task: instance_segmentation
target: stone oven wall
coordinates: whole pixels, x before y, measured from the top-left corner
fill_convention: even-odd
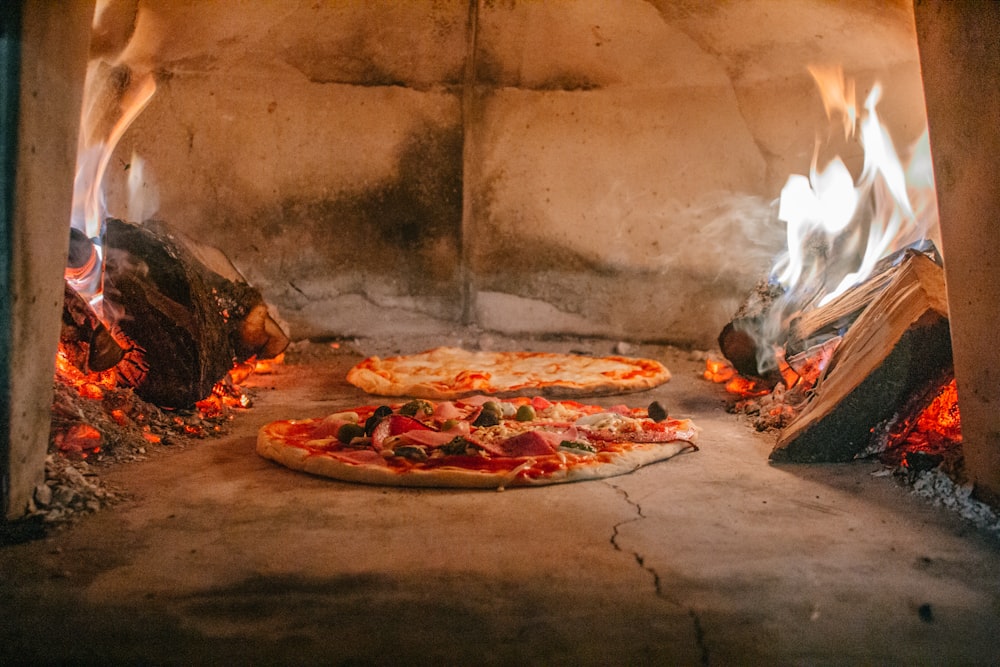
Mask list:
[[[133,74],[154,71],[159,90],[119,145],[108,180],[110,214],[133,219],[123,185],[135,153],[147,162],[146,190],[159,192],[158,217],[223,250],[272,304],[294,338],[372,334],[400,330],[429,334],[469,324],[506,333],[581,334],[707,346],[784,244],[783,229],[768,208],[790,173],[807,173],[817,136],[827,133],[826,117],[807,64],[840,65],[858,82],[860,100],[876,79],[886,88],[880,108],[902,149],[916,139],[926,125],[912,13],[908,3],[747,0],[739,3],[601,1],[229,2],[194,2],[111,2],[103,19],[108,61],[120,58]]]

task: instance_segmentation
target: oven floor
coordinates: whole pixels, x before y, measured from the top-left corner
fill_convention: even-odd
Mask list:
[[[341,379],[358,354],[396,352],[362,345],[313,346],[271,375],[255,376],[256,406],[238,417],[229,436],[155,451],[149,460],[107,469],[103,479],[130,499],[39,540],[0,548],[0,658],[10,661],[177,664],[274,663],[315,664],[451,663],[516,664],[996,663],[1000,658],[1000,542],[875,472],[879,464],[774,467],[766,462],[774,437],[756,432],[726,410],[724,390],[699,378],[704,363],[669,348],[639,347],[632,352],[664,359],[675,377],[651,392],[596,400],[644,405],[655,399],[701,426],[700,450],[614,479],[502,492],[381,488],[336,482],[285,470],[254,454],[255,430],[273,419],[316,416],[370,400]],[[612,343],[577,342],[549,345],[608,354]]]

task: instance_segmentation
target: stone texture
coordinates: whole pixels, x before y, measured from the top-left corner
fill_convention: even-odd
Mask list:
[[[76,137],[79,120],[92,1],[73,1],[57,10],[45,2],[26,2],[21,9],[22,27],[18,44],[20,51],[20,89],[4,91],[17,101],[19,116],[16,121],[16,155],[9,156],[14,165],[13,204],[10,219],[3,221],[5,239],[0,251],[10,254],[0,262],[7,274],[2,285],[9,288],[9,317],[1,323],[5,364],[0,395],[6,404],[0,423],[0,520],[22,516],[43,476],[50,416],[47,410],[37,408],[51,403],[55,355],[63,297],[62,271],[66,260]]]
[[[342,313],[343,297],[352,295],[390,307],[403,318],[450,327],[476,318],[490,325],[507,320],[490,293],[543,302],[562,314],[550,323],[535,319],[528,328],[563,335],[568,322],[587,321],[583,329],[617,337],[707,345],[784,244],[769,206],[789,173],[807,170],[817,133],[826,134],[826,120],[806,64],[842,64],[864,92],[877,79],[886,79],[885,113],[902,148],[924,129],[912,14],[906,3],[745,2],[741,3],[623,2],[612,12],[601,2],[451,2],[408,3],[170,3],[170,7],[138,4],[135,36],[120,58],[136,71],[155,70],[161,89],[119,147],[115,164],[131,164],[133,150],[146,159],[160,193],[160,216],[221,246],[279,310],[295,338],[342,335],[364,325],[365,312]],[[124,170],[118,169],[109,181],[112,213],[125,217]]]
[[[995,77],[1000,65],[1000,7],[928,2],[915,8],[927,96],[927,103],[944,247],[956,375],[962,413],[963,442],[968,472],[980,495],[1000,507],[1000,417],[997,369],[1000,364],[1000,349],[997,345],[996,324],[1000,319],[1000,266],[996,258],[1000,201],[996,165],[1000,144],[1000,88]]]

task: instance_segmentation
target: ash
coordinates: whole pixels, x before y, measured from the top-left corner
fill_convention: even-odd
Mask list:
[[[97,470],[84,460],[72,461],[59,452],[53,452],[47,455],[45,466],[45,482],[36,487],[34,494],[34,507],[28,516],[40,517],[45,524],[63,524],[83,514],[94,513],[123,499],[119,493],[107,487],[99,477]]]
[[[996,536],[1000,536],[1000,518],[990,506],[972,498],[972,485],[958,485],[946,472],[936,468],[915,474],[911,489],[913,493],[931,501],[933,505],[951,510],[978,528],[991,533]]]
[[[45,465],[45,480],[35,488],[33,501],[26,518],[38,520],[51,527],[69,523],[84,515],[94,513],[125,499],[121,493],[109,487],[101,478],[101,471],[113,465],[145,460],[158,450],[177,449],[207,437],[219,436],[226,432],[237,408],[227,406],[220,400],[212,402],[212,410],[166,410],[142,400],[129,388],[103,388],[99,395],[90,397],[81,394],[66,376],[57,371],[55,378],[49,448]],[[98,437],[81,442],[71,437],[73,426],[90,426]],[[234,385],[229,386],[233,391],[245,392]]]

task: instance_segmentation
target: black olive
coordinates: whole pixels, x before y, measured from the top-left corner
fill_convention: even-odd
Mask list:
[[[668,418],[668,413],[666,409],[658,401],[654,401],[648,406],[647,411],[649,418],[656,422],[661,422]]]
[[[483,409],[475,420],[471,425],[478,427],[485,427],[497,425],[500,423],[501,415],[494,411],[493,410]]]
[[[393,411],[391,407],[387,405],[381,405],[375,409],[372,416],[377,417],[375,418],[380,419],[393,413]]]
[[[357,437],[361,437],[365,435],[364,429],[360,425],[352,423],[346,423],[339,428],[337,435],[337,439],[342,443],[347,444]]]
[[[385,405],[383,405],[376,408],[372,415],[365,421],[364,432],[364,436],[371,436],[376,425],[385,417],[393,413],[392,408]]]

